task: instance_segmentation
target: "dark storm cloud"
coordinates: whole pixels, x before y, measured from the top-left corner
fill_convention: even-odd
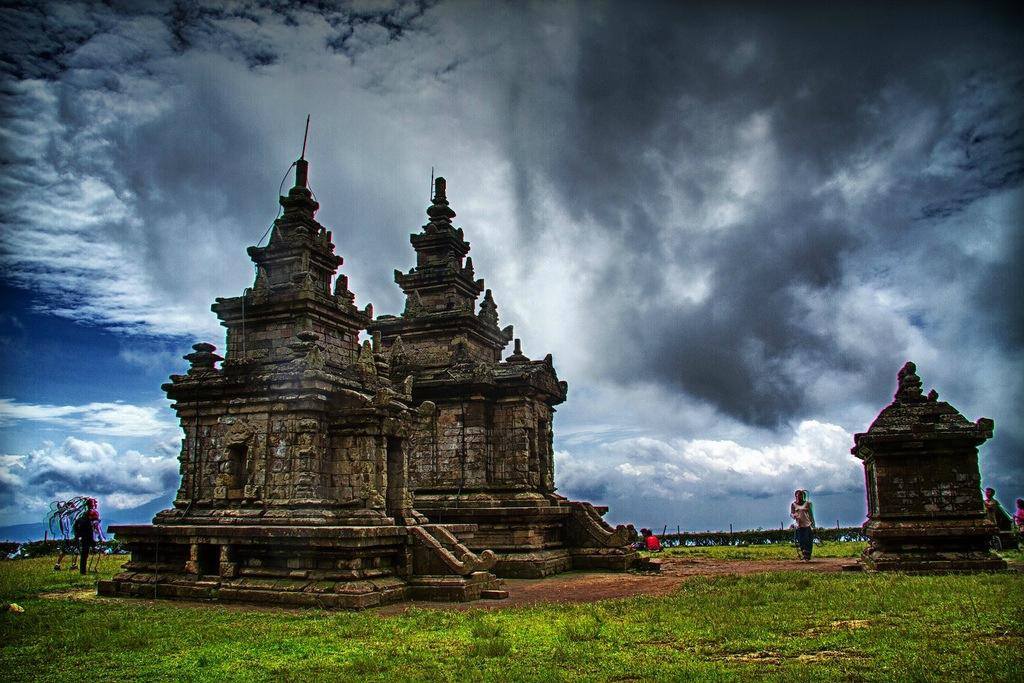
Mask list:
[[[982,455],[984,476],[1019,483],[1021,385],[1024,321],[1020,313],[1024,165],[1020,12],[996,5],[726,4],[395,2],[345,3],[68,3],[8,5],[3,60],[4,172],[0,177],[4,276],[40,294],[38,308],[123,333],[224,339],[208,306],[213,297],[234,295],[253,282],[244,247],[257,242],[277,213],[277,184],[300,149],[304,117],[311,112],[310,179],[361,306],[371,300],[379,314],[401,311],[401,294],[389,274],[414,262],[407,236],[421,225],[431,165],[449,179],[449,196],[472,245],[478,273],[494,290],[503,324],[513,322],[534,358],[550,350],[572,393],[558,424],[592,436],[569,443],[557,477],[568,493],[644,501],[650,475],[677,482],[656,503],[670,507],[677,490],[696,497],[714,480],[718,496],[754,497],[817,480],[820,492],[850,491],[862,485],[847,443],[892,396],[897,368],[907,359],[969,418],[995,417],[998,436]]]
[[[932,225],[927,219],[950,215],[993,192],[1020,184],[1024,163],[1021,151],[1021,62],[1013,52],[1020,16],[989,7],[905,6],[896,9],[806,6],[777,9],[678,4],[645,13],[605,4],[583,18],[575,32],[577,68],[563,79],[567,97],[557,108],[518,93],[531,88],[514,77],[537,80],[544,65],[531,66],[532,42],[523,46],[525,68],[513,73],[508,152],[518,165],[522,207],[537,206],[536,188],[550,189],[570,215],[607,237],[612,250],[593,292],[592,306],[606,317],[608,328],[636,330],[640,354],[615,354],[611,345],[598,355],[623,382],[631,378],[661,382],[713,402],[727,415],[768,426],[792,420],[809,408],[800,368],[849,370],[862,359],[843,357],[836,349],[837,330],[803,326],[806,294],[837,298],[850,271],[873,262],[873,250],[914,250]],[[701,221],[736,181],[731,169],[766,143],[774,148],[773,160],[749,170],[770,175],[752,180],[771,194],[754,198],[713,233]],[[710,293],[698,304],[682,300],[639,306],[628,290],[656,302],[670,284],[663,267],[674,260],[710,271]],[[880,395],[903,350],[892,347],[873,360],[875,381],[863,384],[861,398]],[[1010,259],[987,272],[979,286],[990,292],[1009,291],[1018,277]],[[862,198],[844,196],[843,182],[855,185],[874,163],[884,164]],[[1002,308],[1012,297],[999,296],[1000,324],[1014,331],[1020,328],[1021,314]],[[734,133],[760,118],[765,135],[747,141]],[[671,204],[681,199],[692,216],[672,217]],[[560,137],[537,142],[532,131],[559,130]],[[952,158],[938,160],[946,177],[928,173],[939,152]],[[528,232],[545,226],[529,215],[520,227]]]
[[[309,152],[312,188],[324,197],[321,219],[332,230],[343,257],[365,250],[386,258],[388,269],[408,261],[406,235],[417,226],[386,206],[365,201],[367,185],[394,171],[364,147],[367,141],[398,138],[386,129],[390,124],[372,110],[391,106],[383,101],[396,85],[381,78],[388,60],[365,57],[400,39],[428,5],[371,3],[320,11],[308,6],[179,3],[171,7],[114,8],[85,4],[53,5],[42,11],[25,8],[22,31],[38,38],[9,53],[14,73],[5,108],[23,135],[21,149],[6,148],[3,155],[21,162],[3,185],[12,224],[47,225],[37,217],[40,205],[77,207],[65,226],[69,250],[78,253],[77,263],[62,263],[44,248],[27,247],[25,239],[3,243],[12,278],[48,294],[39,305],[50,312],[126,331],[172,334],[217,329],[207,312],[199,325],[187,320],[190,311],[206,311],[209,300],[251,284],[251,269],[238,245],[256,243],[275,217],[280,177],[301,148],[302,119],[311,111],[314,119]],[[202,268],[202,277],[181,277],[186,265],[210,261],[216,253],[238,253],[225,267]],[[344,267],[364,304],[368,289],[358,263]],[[346,88],[371,87],[378,94],[348,105],[341,94]],[[378,231],[358,228],[382,220],[395,238],[377,244]],[[332,60],[327,45],[343,34],[346,57]],[[391,287],[377,289],[392,308],[400,305],[398,292]],[[334,154],[347,137],[356,138],[342,159]],[[173,310],[153,308],[152,300],[174,299]],[[338,128],[345,115],[352,115],[359,130]],[[55,81],[41,85],[30,78],[44,71]],[[46,45],[53,35],[62,46],[59,57]],[[352,179],[353,165],[374,172]],[[130,262],[114,276],[112,264],[119,260]],[[49,198],[34,190],[46,187]]]
[[[757,424],[772,425],[781,418],[797,415],[805,408],[800,380],[790,375],[784,363],[795,356],[815,365],[834,361],[839,369],[851,369],[835,354],[830,334],[802,329],[799,318],[802,312],[799,285],[825,292],[827,297],[837,287],[841,256],[857,239],[840,226],[812,225],[796,211],[782,221],[771,215],[708,242],[703,257],[717,264],[708,303],[692,306],[665,304],[649,311],[642,344],[649,353],[645,358],[658,380],[712,401],[726,413]],[[623,378],[641,368],[620,367]],[[808,234],[820,229],[822,234]]]
[[[96,32],[95,24],[72,7],[65,8],[64,12],[48,12],[46,7],[34,2],[8,4],[0,9],[0,39],[3,45],[0,63],[4,76],[19,79],[56,77],[66,66],[66,60],[73,51]]]

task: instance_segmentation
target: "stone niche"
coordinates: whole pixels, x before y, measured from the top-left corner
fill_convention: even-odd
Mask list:
[[[550,355],[535,361],[525,355],[517,338],[513,353],[502,362],[502,351],[513,338],[512,327],[499,328],[496,302],[482,279],[477,279],[462,228],[451,225],[455,214],[447,200],[445,179],[437,178],[432,204],[427,210],[428,222],[409,238],[416,253],[416,266],[407,272],[395,271],[395,280],[407,297],[402,316],[381,315],[368,326],[379,348],[385,349],[390,377],[394,385],[411,386],[412,401],[421,407],[409,437],[409,481],[415,495],[415,508],[436,523],[477,525],[477,533],[467,542],[473,550],[493,549],[499,558],[494,570],[499,576],[538,577],[571,569],[628,569],[638,558],[628,545],[625,527],[611,528],[601,517],[604,511],[586,502],[570,501],[555,492],[552,442],[555,407],[566,399],[567,383],[559,380]]]
[[[297,161],[295,186],[280,201],[284,213],[273,225],[268,245],[248,249],[256,268],[255,284],[239,297],[217,299],[212,308],[227,329],[227,358],[220,358],[211,344],[195,344],[187,374],[173,376],[164,387],[185,433],[180,456],[181,483],[173,508],[157,513],[153,524],[111,527],[132,554],[122,573],[98,586],[102,595],[216,600],[329,607],[360,608],[406,599],[461,600],[504,596],[493,573],[496,555],[480,547],[475,553],[466,546],[476,530],[472,524],[432,525],[413,506],[409,483],[409,445],[418,430],[423,407],[417,408],[406,386],[392,385],[384,352],[358,337],[372,318],[371,308],[357,309],[345,275],[335,274],[343,259],[335,254],[330,234],[313,218],[318,206],[306,184],[306,160]]]
[[[989,542],[997,529],[986,517],[980,487],[977,447],[993,436],[993,421],[982,417],[972,424],[948,403],[940,401],[934,389],[925,397],[914,363],[907,362],[898,374],[898,389],[892,403],[881,411],[867,432],[856,434],[852,453],[864,462],[869,517],[863,528],[870,542],[860,561],[866,569],[929,572],[1005,569],[1007,563],[990,551]]]

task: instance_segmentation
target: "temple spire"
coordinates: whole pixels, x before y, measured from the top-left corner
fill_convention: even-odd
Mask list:
[[[437,177],[434,182],[434,196],[432,199],[432,204],[427,210],[428,217],[430,218],[430,223],[439,228],[443,226],[450,227],[456,213],[450,208],[449,203],[446,197],[446,182],[444,177]]]
[[[295,170],[295,184],[290,190],[287,197],[280,197],[279,201],[284,210],[286,216],[292,217],[298,214],[311,220],[320,206],[313,198],[312,193],[308,186],[308,175],[309,165],[305,157],[308,139],[310,117],[308,114],[300,158],[294,162]]]
[[[493,299],[491,290],[487,289],[480,307],[478,318],[490,326],[497,327],[498,323],[497,307]]]
[[[898,389],[894,397],[895,401],[906,402],[920,402],[925,400],[922,391],[922,381],[916,373],[916,365],[912,362],[907,361],[898,374]]]
[[[295,179],[295,184],[294,188],[303,188],[308,189],[308,161],[304,160],[307,146],[310,121],[310,115],[307,114],[307,118],[301,154],[299,159],[295,163],[296,170]]]

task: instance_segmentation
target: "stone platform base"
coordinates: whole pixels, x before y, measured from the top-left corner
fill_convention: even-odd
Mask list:
[[[933,573],[985,571],[998,571],[1007,569],[1006,562],[992,552],[989,545],[994,527],[980,512],[972,517],[937,519],[918,519],[906,520],[872,519],[863,527],[870,543],[859,560],[867,571],[895,571],[919,573]]]
[[[204,600],[221,602],[331,609],[364,609],[409,600],[460,602],[507,597],[498,580],[488,572],[476,572],[466,577],[444,576],[414,576],[407,580],[391,577],[369,581],[353,581],[342,584],[320,581],[288,580],[271,581],[251,579],[224,579],[217,577],[196,577],[180,574],[157,577],[122,574],[112,580],[99,582],[98,594],[102,596],[154,599]]]
[[[630,548],[572,548],[573,562],[573,569],[584,570],[627,571],[640,562],[640,557],[638,553]]]
[[[942,553],[922,553],[918,552],[902,553],[873,551],[869,548],[861,557],[860,562],[864,569],[870,571],[896,571],[908,573],[937,573],[960,572],[999,571],[1007,568],[1007,562],[990,552],[982,551],[958,553],[954,552]]]
[[[408,599],[433,601],[462,602],[484,599],[494,599],[497,592],[504,592],[495,576],[489,572],[476,572],[467,576],[433,576],[423,575],[410,577],[408,581]]]
[[[372,581],[348,582],[340,587],[331,582],[294,580],[225,579],[218,577],[197,577],[180,574],[167,575],[156,577],[128,572],[118,575],[112,580],[99,582],[98,594],[102,596],[156,599],[202,600],[232,603],[321,608],[362,609],[410,599],[410,589],[406,583],[394,577]]]
[[[571,552],[564,549],[514,553],[510,552],[497,553],[498,561],[492,570],[496,575],[506,578],[541,578],[573,569],[573,558]]]
[[[496,576],[489,571],[497,559],[490,552],[474,554],[453,535],[460,532],[471,534],[474,527],[430,525],[358,527],[247,527],[235,525],[180,525],[117,526],[110,528],[132,553],[121,574],[99,584],[98,593],[105,596],[193,600],[305,607],[360,609],[407,600],[464,601],[500,597],[502,588]]]
[[[498,560],[491,572],[503,578],[541,578],[563,572],[574,570],[626,571],[639,562],[639,556],[635,551],[616,548],[605,549],[597,548],[563,548],[516,553],[512,552],[496,553]]]

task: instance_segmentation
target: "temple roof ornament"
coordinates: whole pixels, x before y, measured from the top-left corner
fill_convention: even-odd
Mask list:
[[[300,219],[304,218],[312,220],[320,206],[318,202],[314,199],[311,191],[308,186],[308,161],[300,159],[295,162],[295,184],[289,191],[288,195],[279,198],[279,202],[284,210],[284,218]]]
[[[894,396],[895,400],[905,402],[919,402],[925,400],[922,391],[922,383],[920,378],[916,373],[916,365],[912,362],[908,361],[901,369],[898,374],[898,389]]]
[[[518,337],[514,341],[514,349],[513,354],[506,358],[506,362],[511,363],[523,363],[530,362],[530,358],[522,353],[521,341]]]
[[[426,210],[431,224],[438,228],[445,227],[451,227],[452,219],[457,215],[450,207],[446,195],[446,180],[442,177],[436,177],[434,185],[434,195],[432,199],[432,205]]]
[[[483,301],[481,303],[478,318],[482,321],[497,328],[498,322],[497,307],[493,299],[491,290],[487,289],[485,293]]]
[[[188,371],[188,375],[211,373],[217,372],[216,363],[223,360],[224,358],[212,352],[217,348],[213,345],[205,342],[201,342],[193,345],[194,353],[186,354],[183,358],[189,361],[191,365]]]
[[[867,431],[855,435],[855,447],[851,450],[856,456],[862,447],[880,440],[885,441],[905,439],[912,435],[915,440],[925,440],[967,438],[981,442],[991,437],[994,425],[993,421],[987,418],[980,418],[973,424],[949,403],[938,400],[938,393],[933,389],[926,397],[922,391],[922,380],[916,373],[916,365],[908,361],[898,373],[898,388],[891,403],[880,412]]]

